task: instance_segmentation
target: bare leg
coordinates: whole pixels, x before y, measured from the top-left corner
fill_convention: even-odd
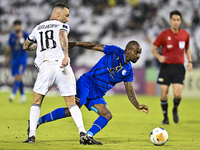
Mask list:
[[[107,105],[103,104],[96,104],[92,106],[98,110],[98,114],[101,116],[103,116],[109,120],[113,119],[112,118],[112,114]]]
[[[181,95],[183,87],[183,85],[181,84],[172,84],[173,89],[173,93],[174,97],[176,100],[180,100],[181,99]]]

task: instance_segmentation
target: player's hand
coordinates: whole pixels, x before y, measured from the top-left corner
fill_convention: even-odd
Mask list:
[[[2,65],[6,65],[7,61],[7,58],[5,56],[2,62]]]
[[[76,47],[77,42],[68,42],[68,48],[70,49],[74,47],[75,45]]]
[[[139,105],[138,109],[138,111],[143,112],[145,112],[147,115],[149,111],[149,110],[148,106],[144,105]]]
[[[188,71],[192,71],[193,67],[192,63],[189,63],[188,61],[187,65]]]
[[[164,56],[161,55],[158,60],[159,60],[160,63],[163,63],[167,58],[168,57]]]
[[[62,68],[63,68],[67,66],[69,61],[69,57],[64,57],[66,58],[63,58],[62,62],[62,66],[59,67]]]

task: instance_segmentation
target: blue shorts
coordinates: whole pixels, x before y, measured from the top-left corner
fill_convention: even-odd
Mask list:
[[[24,73],[26,66],[27,65],[22,63],[20,64],[13,64],[12,67],[12,76],[18,75],[22,75]]]
[[[83,104],[84,106],[85,104],[85,106],[88,110],[92,110],[90,109],[93,105],[98,104],[103,104],[107,105],[107,104],[104,99],[103,97],[99,97],[98,95],[95,96],[94,92],[93,94],[91,93],[94,89],[94,87],[93,87],[91,82],[89,80],[85,79],[79,78],[76,83],[76,90],[77,94],[76,97],[76,101],[78,101],[82,107]]]

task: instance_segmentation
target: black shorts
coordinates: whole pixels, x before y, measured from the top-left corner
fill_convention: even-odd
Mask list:
[[[158,84],[170,85],[170,83],[176,83],[183,84],[183,82],[185,78],[185,68],[183,64],[162,64],[161,66],[159,75],[157,81]]]

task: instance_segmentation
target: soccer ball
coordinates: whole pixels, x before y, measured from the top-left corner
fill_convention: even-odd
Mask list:
[[[166,130],[160,127],[157,127],[153,129],[150,134],[150,140],[153,144],[157,146],[164,145],[168,140],[168,134]]]

